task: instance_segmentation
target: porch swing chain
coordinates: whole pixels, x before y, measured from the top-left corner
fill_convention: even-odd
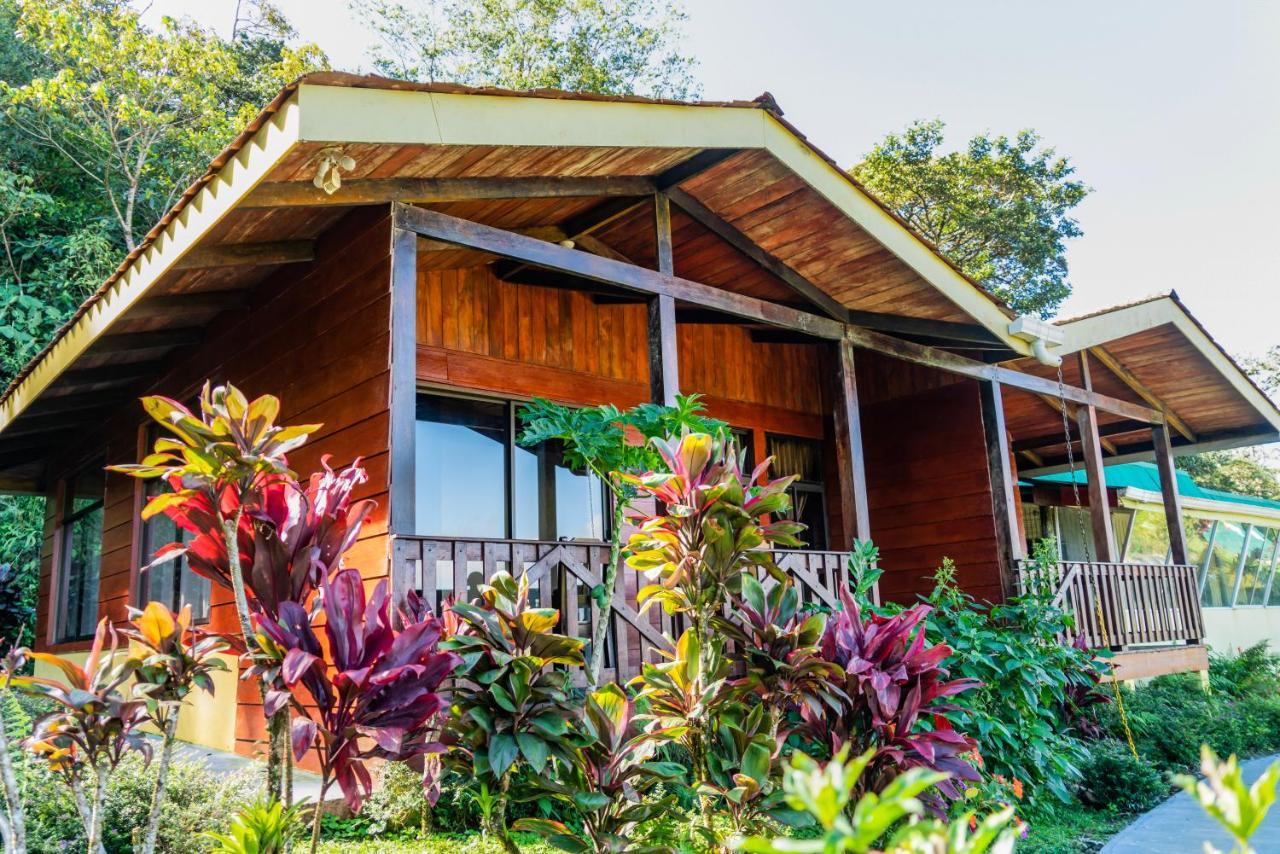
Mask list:
[[[1076,510],[1075,514],[1080,541],[1085,551],[1086,563],[1092,563],[1092,552],[1089,533],[1085,528],[1082,509],[1083,505],[1076,475],[1076,465],[1068,413],[1064,378],[1062,369],[1060,364],[1057,369],[1057,376],[1059,391],[1059,402],[1067,454],[1071,487]],[[1136,761],[1139,757],[1129,723],[1120,687],[1113,670],[1111,682],[1120,720],[1124,730],[1129,750]],[[1110,647],[1109,634],[1099,596],[1093,597],[1096,615],[1104,646]]]

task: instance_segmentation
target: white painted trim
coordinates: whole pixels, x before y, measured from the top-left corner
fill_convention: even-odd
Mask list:
[[[33,367],[31,371],[0,405],[0,432],[6,427],[83,352],[135,303],[188,251],[250,192],[298,142],[299,108],[292,98],[278,110],[183,208],[156,238]]]
[[[1245,523],[1256,523],[1271,527],[1280,527],[1280,510],[1241,504],[1228,501],[1181,496],[1181,501],[1184,513],[1192,512],[1199,517]],[[1122,505],[1131,509],[1165,512],[1161,493],[1134,487],[1126,487],[1120,491],[1118,498]]]

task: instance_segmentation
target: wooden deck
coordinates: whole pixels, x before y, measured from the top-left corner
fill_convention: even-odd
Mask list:
[[[609,545],[597,542],[482,539],[394,535],[392,577],[397,590],[417,589],[437,611],[447,598],[470,599],[478,595],[478,586],[500,570],[530,577],[531,598],[540,607],[557,607],[561,612],[560,632],[589,640],[600,614],[591,590],[599,586],[609,558]],[[607,636],[604,677],[624,682],[640,673],[642,662],[659,660],[658,650],[671,649],[668,640],[681,632],[680,620],[655,609],[641,615],[636,607],[637,572],[622,567],[613,603],[612,625]],[[776,563],[793,577],[803,602],[831,608],[838,606],[840,586],[848,583],[848,552],[824,551],[779,551]]]

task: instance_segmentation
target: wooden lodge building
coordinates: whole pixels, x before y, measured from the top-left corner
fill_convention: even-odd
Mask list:
[[[394,591],[466,592],[501,567],[532,573],[540,596],[561,605],[567,630],[589,635],[591,588],[604,561],[604,496],[599,484],[565,467],[554,447],[524,449],[514,444],[514,407],[535,395],[575,405],[669,401],[677,391],[703,393],[710,413],[730,423],[756,460],[773,454],[778,474],[797,474],[796,512],[810,527],[810,549],[781,556],[807,596],[832,604],[852,538],[872,538],[882,551],[881,598],[910,602],[947,556],[966,590],[994,601],[1017,590],[1026,547],[1017,485],[1022,474],[1059,471],[1071,455],[1088,477],[1093,553],[1061,567],[1062,602],[1082,619],[1102,619],[1124,677],[1205,667],[1202,617],[1172,478],[1172,455],[1276,440],[1280,414],[1172,295],[1057,325],[1016,316],[947,262],[787,122],[773,100],[691,103],[546,92],[520,93],[322,73],[289,85],[221,155],[0,398],[0,487],[48,496],[37,645],[64,653],[82,650],[100,615],[123,621],[127,606],[155,598],[191,602],[216,630],[236,630],[231,597],[179,566],[140,573],[152,551],[175,535],[163,520],[141,524],[142,483],[102,472],[104,463],[134,461],[152,438],[136,398],[150,392],[191,400],[206,377],[282,398],[282,422],[324,422],[324,429],[290,461],[299,473],[364,457],[377,509],[349,561],[372,579],[389,575]],[[1155,459],[1172,536],[1171,563],[1159,567],[1118,564],[1102,469],[1106,461]],[[255,688],[226,676],[218,696],[184,717],[183,736],[215,747],[248,749],[262,735]],[[625,676],[663,635],[659,616],[634,614],[635,573],[623,573],[607,664]],[[341,179],[333,193],[316,185],[334,167]]]

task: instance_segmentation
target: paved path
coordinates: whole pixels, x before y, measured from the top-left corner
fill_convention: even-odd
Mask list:
[[[184,742],[176,742],[174,756],[186,761],[203,763],[211,772],[220,775],[228,775],[252,766],[262,767],[262,763],[241,755],[217,750]],[[320,788],[320,777],[316,774],[294,768],[294,801],[298,802],[305,799],[313,803],[318,799]],[[336,787],[332,787],[329,794],[329,799],[335,798]]]
[[[1102,850],[1103,854],[1202,854],[1204,841],[1209,841],[1222,851],[1229,851],[1232,846],[1230,838],[1199,806],[1188,794],[1181,792],[1142,816],[1110,840]],[[1280,805],[1273,808],[1251,842],[1258,854],[1280,854]],[[1278,755],[1245,761],[1242,765],[1248,782],[1253,782]]]

